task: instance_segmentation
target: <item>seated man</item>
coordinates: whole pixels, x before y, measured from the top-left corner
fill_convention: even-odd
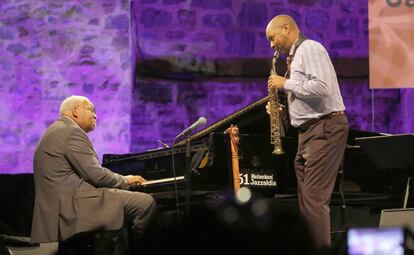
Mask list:
[[[34,161],[35,203],[32,225],[31,242],[36,243],[63,241],[76,234],[97,230],[118,230],[122,228],[125,217],[135,234],[141,236],[153,221],[156,213],[156,205],[152,196],[144,193],[127,191],[129,185],[139,184],[145,181],[143,177],[133,175],[123,176],[115,173],[101,166],[87,134],[96,127],[96,114],[94,106],[88,98],[80,96],[70,96],[63,101],[60,108],[60,118],[50,125],[39,142],[35,151]]]

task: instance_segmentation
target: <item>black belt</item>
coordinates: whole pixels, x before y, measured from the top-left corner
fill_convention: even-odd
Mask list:
[[[303,132],[307,130],[310,126],[316,123],[320,120],[331,117],[336,116],[343,115],[346,113],[343,111],[335,111],[328,114],[322,116],[318,118],[308,120],[308,121],[302,124],[298,127],[299,131]]]

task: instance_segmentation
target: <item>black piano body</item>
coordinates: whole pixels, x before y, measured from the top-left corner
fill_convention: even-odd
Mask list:
[[[255,194],[265,197],[294,197],[296,193],[296,179],[293,164],[297,146],[297,130],[290,127],[282,139],[285,154],[278,156],[272,155],[273,147],[270,143],[270,127],[269,118],[265,108],[268,99],[265,97],[194,134],[189,137],[189,146],[187,147],[186,140],[179,141],[173,148],[167,148],[137,153],[117,154],[103,154],[103,165],[115,172],[123,174],[138,174],[151,181],[148,185],[138,186],[137,190],[151,193],[157,198],[180,197],[180,203],[184,201],[181,197],[186,193],[197,194],[203,194],[201,199],[205,199],[204,194],[213,195],[220,191],[232,192],[233,188],[230,141],[228,135],[224,135],[224,131],[231,125],[237,125],[240,131],[239,158],[241,187],[247,187]],[[406,177],[405,173],[389,171],[379,171],[356,144],[355,138],[381,135],[381,133],[350,129],[349,133],[342,174],[338,176],[338,180],[333,196],[333,203],[343,204],[343,196],[350,203],[375,204],[381,208],[394,207],[401,202]],[[186,177],[186,171],[190,172],[190,178]],[[189,149],[190,157],[185,156]],[[185,182],[190,179],[189,187]]]
[[[181,197],[190,190],[192,195],[203,194],[213,195],[219,192],[232,192],[233,186],[230,139],[224,132],[231,125],[237,125],[240,131],[239,154],[240,187],[248,187],[252,192],[261,196],[272,196],[276,193],[295,193],[290,188],[295,185],[294,171],[285,169],[293,169],[292,161],[294,154],[291,150],[296,148],[296,139],[295,135],[283,138],[283,144],[286,153],[282,156],[276,156],[272,154],[273,146],[270,142],[270,128],[269,118],[265,108],[267,97],[265,97],[194,134],[189,137],[189,149],[185,140],[180,141],[172,148],[159,149],[138,153],[116,154],[103,154],[103,165],[115,172],[123,174],[138,174],[151,181],[147,185],[137,186],[135,190],[151,193],[158,199],[177,196]],[[189,150],[191,162],[185,154]],[[190,178],[186,177],[186,172],[190,172]],[[189,188],[186,182],[190,179]]]
[[[146,192],[152,192],[164,191],[173,189],[174,181],[182,188],[186,180],[186,171],[191,172],[191,191],[213,191],[233,189],[233,179],[230,141],[229,136],[222,133],[213,132],[204,139],[191,143],[190,148],[191,161],[188,168],[186,154],[187,149],[185,145],[172,148],[161,149],[140,153],[120,154],[104,154],[104,166],[115,172],[123,174],[139,174],[154,184],[136,188]],[[241,187],[248,187],[254,192],[272,195],[276,192],[283,192],[286,181],[282,181],[284,175],[285,157],[277,157],[272,154],[272,146],[269,142],[269,135],[240,134],[239,159],[240,183]]]

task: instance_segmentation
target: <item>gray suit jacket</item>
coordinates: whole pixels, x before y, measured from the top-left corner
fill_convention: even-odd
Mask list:
[[[107,229],[114,230],[122,227],[124,217],[122,205],[119,200],[114,198],[114,192],[110,192],[108,188],[116,188],[127,189],[128,185],[126,178],[101,166],[91,143],[86,133],[73,121],[66,117],[62,117],[53,123],[46,131],[37,146],[34,157],[35,204],[32,224],[31,243],[37,243],[64,240],[76,233],[98,229]]]

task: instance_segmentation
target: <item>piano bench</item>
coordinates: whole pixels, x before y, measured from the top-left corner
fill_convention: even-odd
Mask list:
[[[129,255],[128,236],[126,232],[125,234],[124,228],[120,230],[103,230],[79,233],[64,241],[60,241],[58,245],[58,255],[125,255]]]

